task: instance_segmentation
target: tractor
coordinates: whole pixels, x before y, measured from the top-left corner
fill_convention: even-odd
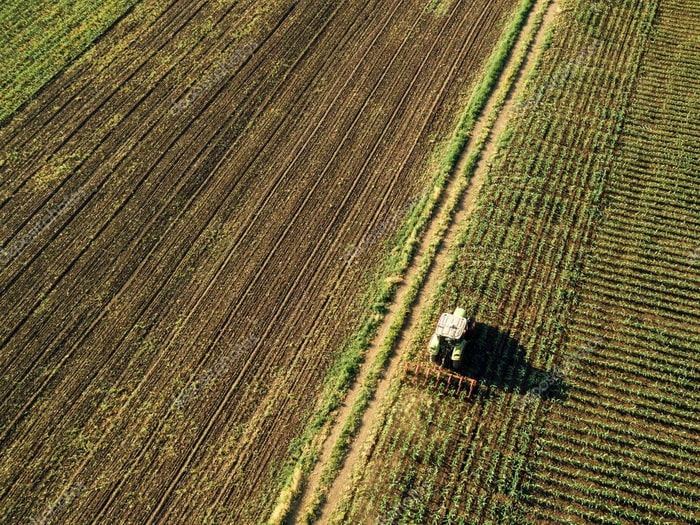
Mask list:
[[[476,325],[474,319],[466,317],[466,311],[458,306],[453,313],[443,313],[440,317],[435,331],[431,338],[428,346],[432,361],[441,366],[456,371],[460,370],[465,350],[468,344],[472,340]]]
[[[428,344],[430,359],[434,364],[428,363],[406,363],[406,371],[412,375],[425,378],[424,383],[433,378],[438,382],[445,384],[447,389],[455,388],[457,395],[465,386],[469,387],[466,397],[470,398],[478,382],[461,374],[462,366],[467,351],[474,338],[476,323],[474,319],[466,316],[466,311],[458,306],[453,313],[444,313],[440,316],[435,330]]]

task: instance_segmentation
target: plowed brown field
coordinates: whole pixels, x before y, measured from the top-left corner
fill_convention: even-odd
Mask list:
[[[313,407],[330,364],[362,315],[363,286],[382,257],[383,241],[397,224],[392,218],[424,189],[431,152],[453,127],[455,113],[497,37],[513,1],[454,1],[434,13],[422,1],[396,0],[343,3],[318,1],[218,2],[142,1],[0,129],[0,238],[4,245],[0,271],[0,521],[11,524],[37,520],[72,523],[256,523],[269,515],[292,440],[299,435]]]

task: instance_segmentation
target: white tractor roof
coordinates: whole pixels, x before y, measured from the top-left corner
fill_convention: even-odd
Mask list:
[[[451,339],[457,339],[461,337],[467,325],[467,318],[456,316],[450,313],[443,313],[440,318],[436,330],[436,334],[439,336]]]

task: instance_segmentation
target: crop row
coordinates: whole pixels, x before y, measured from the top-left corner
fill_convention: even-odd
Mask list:
[[[543,431],[527,485],[527,499],[533,521],[558,511],[556,521],[614,523],[632,521],[640,523],[691,522],[698,513],[698,486],[692,472],[699,445],[696,438],[700,425],[696,407],[699,399],[697,350],[700,346],[700,297],[697,286],[700,270],[693,262],[693,247],[700,244],[697,170],[700,160],[691,145],[700,132],[698,123],[683,117],[698,110],[698,102],[691,96],[697,73],[687,65],[698,62],[698,54],[682,43],[698,31],[696,26],[679,32],[680,20],[698,20],[698,8],[686,0],[670,0],[654,19],[654,39],[649,41],[628,110],[606,189],[600,225],[583,273],[582,288],[569,325],[569,346],[580,345],[582,340],[599,337],[604,340],[602,347],[576,364],[570,378],[566,402],[548,411],[548,423]],[[661,50],[673,42],[682,50],[671,56]]]

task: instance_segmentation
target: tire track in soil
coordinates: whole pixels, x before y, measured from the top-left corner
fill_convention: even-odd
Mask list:
[[[432,105],[429,113],[433,112],[443,97],[445,91],[458,66],[466,56],[467,44],[472,42],[477,29],[484,29],[482,22],[488,11],[484,10],[476,22],[472,24],[472,30],[464,40],[460,52],[450,68],[449,74],[445,76],[441,87]],[[270,428],[270,432],[264,433],[265,438],[259,446],[256,443],[255,450],[260,450],[267,451],[268,457],[275,448],[268,445],[271,439],[281,440],[279,436],[273,435]],[[412,154],[415,146],[419,139],[420,135],[418,135],[413,145],[410,149],[401,166],[397,171],[397,175],[392,182],[392,187],[397,182],[398,176],[403,170]],[[370,222],[365,234],[366,236],[372,231],[372,227],[386,204],[390,191],[386,196]],[[271,418],[275,422],[275,426],[279,426],[279,422],[284,420],[284,415],[289,413],[284,410],[289,402],[287,399],[278,410],[275,417]],[[311,373],[297,376],[296,381],[306,380],[308,382],[312,377]],[[264,465],[258,468],[257,472],[253,477],[254,482],[263,473]],[[462,24],[466,24],[470,22],[470,16],[471,12],[468,12],[462,20]],[[321,324],[320,318],[313,326],[311,332],[315,333]],[[456,4],[451,15],[446,18],[450,19],[459,6]],[[435,39],[429,53],[435,48],[437,41]],[[422,125],[421,129],[425,129],[428,124],[429,119]],[[426,55],[421,68],[427,63],[428,55]],[[445,30],[448,24],[446,23],[437,39]],[[330,294],[331,296],[335,294],[338,284]],[[420,71],[413,77],[412,85],[420,72]],[[365,166],[374,155],[370,154]],[[275,397],[275,393],[269,393],[268,397]],[[303,352],[298,352],[295,357],[300,357]],[[325,309],[326,303],[324,303],[321,310]],[[437,73],[437,69],[433,75],[433,80]],[[379,146],[379,141],[375,145],[375,149]],[[463,33],[457,30],[457,33],[461,34]],[[429,85],[433,83],[431,78]],[[401,107],[397,107],[396,113]]]
[[[358,112],[345,137],[340,143],[326,166],[302,204],[288,222],[283,234],[268,255],[262,266],[253,278],[253,282],[258,280],[264,268],[301,214],[316,188],[323,180],[322,176],[333,162],[336,156],[340,152],[347,137],[359,119],[375,91],[379,88],[390,69],[392,63],[396,60],[420,19],[423,13],[419,13],[414,23],[411,31],[409,31],[381,76],[376,81],[374,87],[367,97],[365,103]],[[248,368],[257,361],[256,353],[251,353],[249,358],[244,364],[238,378],[234,381],[226,395],[185,460],[148,522],[152,523],[187,469],[190,462],[204,441],[224,407],[230,397],[237,388]],[[302,268],[299,272],[288,293],[284,298],[278,313],[271,324],[275,324],[276,319],[285,314],[285,306],[298,286],[299,282],[306,270],[314,260],[315,254],[319,252],[322,245],[320,241]],[[334,217],[332,223],[337,221],[346,202],[361,179],[364,169],[363,167],[356,177],[351,189],[347,192]],[[379,139],[374,145],[373,153],[377,148],[389,127],[394,122],[391,117],[385,125]],[[157,520],[165,520],[168,516],[168,511]],[[414,76],[411,82],[412,85],[420,72],[420,70]],[[271,327],[263,336],[262,340],[266,339]],[[363,166],[368,165],[372,152]],[[224,332],[228,326],[224,326],[220,333]],[[396,114],[401,104],[400,103],[393,115]],[[250,291],[250,284],[244,288]],[[402,99],[408,95],[407,90]],[[322,120],[317,127],[321,126]],[[229,320],[234,317],[230,315]],[[217,344],[215,340],[213,346]]]

